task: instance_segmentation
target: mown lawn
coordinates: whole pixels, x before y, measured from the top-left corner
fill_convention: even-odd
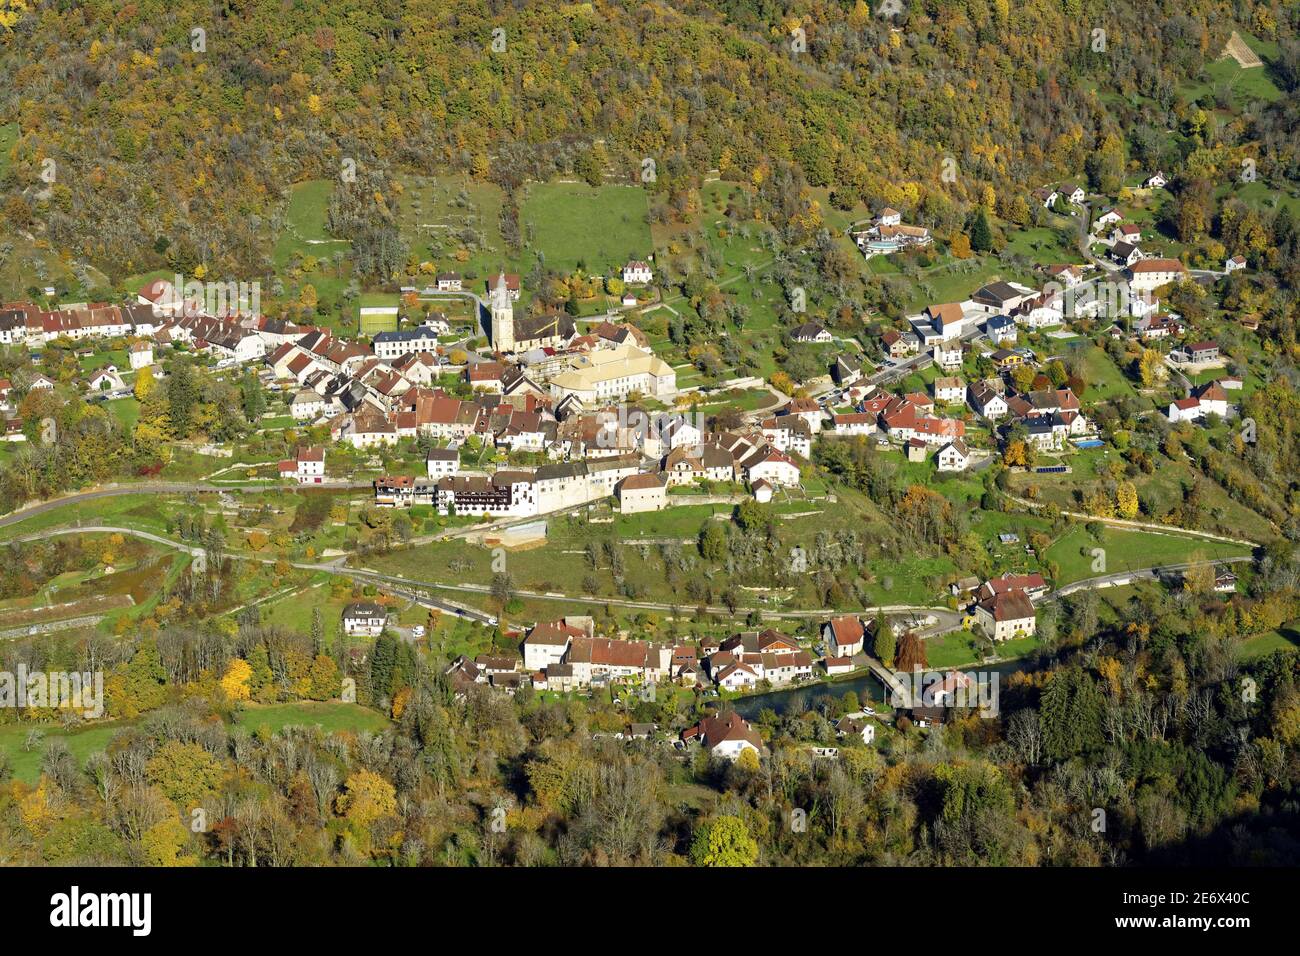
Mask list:
[[[1242,546],[1166,533],[1104,527],[1099,539],[1094,539],[1081,524],[1068,532],[1047,549],[1046,558],[1059,566],[1058,585],[1103,574],[1249,554],[1249,549]],[[1096,558],[1091,551],[1099,548],[1103,551],[1104,565],[1098,570],[1092,570]]]
[[[317,726],[328,732],[349,731],[355,732],[362,731],[379,732],[389,725],[388,719],[378,712],[360,705],[337,702],[298,702],[293,703],[265,705],[247,704],[241,708],[235,719],[236,724],[254,731],[268,727],[273,733],[287,726]]]
[[[531,233],[531,247],[545,252],[548,266],[569,272],[582,263],[589,273],[607,275],[630,259],[643,259],[652,253],[652,239],[646,219],[648,205],[646,191],[631,186],[603,186],[595,188],[582,183],[549,183],[530,185],[520,211],[527,241]]]
[[[1242,658],[1247,660],[1265,656],[1279,650],[1288,651],[1300,650],[1300,622],[1291,622],[1278,629],[1251,637],[1242,643],[1239,650]]]
[[[15,779],[34,785],[39,778],[41,764],[45,750],[53,740],[58,739],[67,745],[69,751],[82,767],[91,754],[102,751],[117,732],[129,725],[125,722],[112,722],[67,731],[58,726],[28,723],[0,725],[0,752],[5,754]],[[25,746],[27,736],[33,729],[43,733],[45,738],[29,750]]]
[[[1085,403],[1091,403],[1136,395],[1136,390],[1132,384],[1104,350],[1094,345],[1088,345],[1076,354],[1080,357],[1084,371],[1084,379],[1088,385],[1082,398]]]

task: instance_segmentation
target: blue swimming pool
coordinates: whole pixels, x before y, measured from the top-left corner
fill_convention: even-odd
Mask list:
[[[1076,440],[1073,442],[1078,449],[1087,449],[1101,447],[1105,444],[1101,439],[1088,439],[1086,440]]]

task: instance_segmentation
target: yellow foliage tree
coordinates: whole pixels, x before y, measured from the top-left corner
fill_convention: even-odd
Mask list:
[[[1139,502],[1136,489],[1132,482],[1124,481],[1119,484],[1116,491],[1116,509],[1120,517],[1127,519],[1135,518],[1139,510]]]
[[[155,377],[151,366],[144,366],[138,370],[136,380],[134,386],[134,395],[137,400],[144,401],[153,390],[155,385]]]
[[[345,792],[338,797],[336,802],[338,811],[348,819],[362,826],[367,826],[375,820],[396,813],[395,788],[382,777],[368,770],[361,770],[346,779]]]
[[[230,700],[235,701],[247,700],[251,697],[249,683],[252,673],[252,669],[249,663],[241,658],[235,658],[230,661],[226,672],[220,682],[220,686]]]
[[[141,846],[149,865],[163,867],[195,866],[198,860],[192,855],[181,854],[181,850],[189,836],[178,819],[173,816],[168,817],[149,828],[141,837]]]

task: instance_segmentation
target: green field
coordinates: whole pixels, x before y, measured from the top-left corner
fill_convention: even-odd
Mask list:
[[[1057,540],[1046,552],[1046,558],[1059,566],[1058,585],[1102,574],[1249,554],[1249,549],[1237,545],[1155,532],[1104,528],[1099,540],[1093,539],[1082,526],[1077,526]],[[1105,562],[1102,570],[1093,570],[1095,548],[1103,549]]]
[[[1278,45],[1261,41],[1246,32],[1238,31],[1245,42],[1264,62],[1263,66],[1244,69],[1231,57],[1223,56],[1208,64],[1201,79],[1181,86],[1178,91],[1190,102],[1195,102],[1208,95],[1228,104],[1238,112],[1253,103],[1275,101],[1285,96],[1270,76],[1270,63],[1278,54]]]
[[[268,727],[273,733],[287,726],[317,726],[328,732],[356,731],[380,732],[390,724],[382,714],[356,704],[333,702],[298,702],[289,704],[261,705],[249,704],[242,707],[236,717],[235,724],[254,731]]]
[[[343,292],[348,282],[349,268],[345,259],[336,259],[340,254],[346,258],[351,243],[330,236],[326,228],[327,211],[334,184],[329,180],[309,180],[293,185],[285,217],[284,227],[273,248],[272,256],[277,274],[284,283],[284,292],[281,301],[296,302],[307,284],[315,289],[318,303],[330,314],[340,307]]]
[[[397,323],[394,318],[380,315],[361,316],[359,309],[380,307],[393,308],[399,306],[399,299],[397,295],[381,293],[365,293],[359,297],[355,313],[361,335],[369,336],[382,331],[396,331]]]
[[[1251,637],[1242,643],[1239,650],[1242,658],[1247,660],[1268,655],[1276,651],[1293,651],[1300,650],[1300,622],[1291,622],[1278,629]]]
[[[1072,236],[1058,229],[1047,227],[1029,227],[1011,232],[1008,237],[1007,248],[1031,259],[1041,265],[1049,265],[1074,261],[1078,256]]]
[[[133,429],[140,414],[140,403],[132,396],[108,401],[105,406],[129,433]]]
[[[309,180],[293,185],[285,220],[285,230],[275,245],[274,260],[277,266],[282,268],[295,252],[310,255],[320,256],[322,251],[331,252],[336,248],[346,249],[348,244],[345,240],[337,240],[330,236],[326,228],[327,210],[334,186],[332,180]]]
[[[1079,351],[1070,350],[1068,354],[1079,356],[1087,385],[1083,399],[1084,403],[1090,403],[1127,397],[1134,397],[1138,394],[1132,384],[1104,350],[1094,345],[1086,345]]]
[[[40,768],[45,748],[54,739],[62,740],[79,765],[84,766],[86,759],[95,752],[103,751],[114,735],[127,724],[121,723],[107,723],[81,729],[67,731],[56,725],[23,723],[0,725],[0,751],[6,755],[14,778],[29,784],[35,784],[40,776]],[[26,749],[25,742],[31,730],[39,730],[45,738],[31,749]]]
[[[550,267],[570,272],[581,264],[591,274],[610,274],[630,259],[644,259],[652,253],[651,233],[646,218],[648,207],[647,193],[639,188],[626,186],[603,186],[595,188],[582,183],[551,183],[529,185],[521,210],[525,239],[531,248],[543,252]]]
[[[31,784],[37,783],[45,747],[54,739],[62,740],[82,767],[90,755],[104,750],[116,733],[130,726],[130,721],[116,721],[70,730],[54,725],[24,723],[0,725],[0,751],[5,754],[15,779]],[[380,713],[358,705],[332,702],[302,702],[290,704],[261,706],[248,704],[239,712],[235,723],[254,731],[264,727],[276,732],[287,726],[318,726],[329,732],[348,731],[379,732],[389,725],[389,721]],[[35,729],[45,736],[30,749],[26,747],[27,737]]]

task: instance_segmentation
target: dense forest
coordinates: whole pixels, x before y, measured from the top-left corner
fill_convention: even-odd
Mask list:
[[[1292,174],[1300,163],[1295,97],[1262,105],[1230,123],[1212,122],[1173,91],[1219,54],[1235,20],[1282,46],[1282,80],[1299,79],[1293,5],[1238,1],[1134,5],[1098,0],[1014,3],[912,1],[891,18],[865,2],[588,3],[563,5],[342,0],[337,2],[7,2],[0,32],[0,119],[20,123],[14,158],[0,183],[9,227],[43,234],[64,254],[90,261],[114,278],[159,267],[188,271],[201,263],[216,275],[267,275],[270,238],[279,231],[290,184],[308,177],[335,178],[350,161],[358,196],[330,218],[362,245],[359,258],[370,275],[397,261],[383,171],[457,169],[513,189],[558,173],[642,183],[656,194],[655,216],[687,216],[706,170],[757,185],[788,238],[808,238],[819,227],[817,208],[799,186],[826,187],[837,206],[890,203],[942,234],[959,224],[974,201],[989,203],[1008,219],[1025,216],[1025,188],[1090,169],[1104,187],[1124,154],[1151,168],[1179,168],[1193,155],[1211,178],[1230,172],[1248,142],[1262,178]]]
[[[7,759],[0,759],[0,861],[10,863],[197,865],[682,865],[816,864],[967,865],[1282,864],[1298,858],[1295,792],[1300,782],[1300,672],[1295,655],[1276,654],[1241,670],[1226,651],[1231,638],[1200,610],[1205,600],[1150,592],[1137,596],[1117,621],[1099,629],[1093,591],[1068,604],[1051,651],[1001,689],[998,720],[960,711],[943,731],[924,732],[903,724],[877,747],[836,740],[832,721],[860,705],[852,694],[813,709],[758,715],[769,753],[731,763],[700,753],[685,758],[659,743],[613,739],[633,719],[682,729],[699,715],[682,697],[623,708],[602,692],[590,700],[544,700],[526,689],[513,699],[480,685],[458,696],[432,661],[391,638],[380,638],[368,656],[338,642],[327,652],[315,623],[311,634],[291,635],[244,615],[237,627],[170,625],[132,646],[99,639],[5,648],[5,667],[102,667],[109,715],[128,719],[84,765],[33,711],[23,750],[41,749],[38,783],[11,780]],[[345,674],[355,682],[359,699],[393,717],[386,729],[347,731],[294,727],[275,730],[236,720],[244,702],[335,698]],[[817,760],[809,745],[838,745],[840,760]]]

